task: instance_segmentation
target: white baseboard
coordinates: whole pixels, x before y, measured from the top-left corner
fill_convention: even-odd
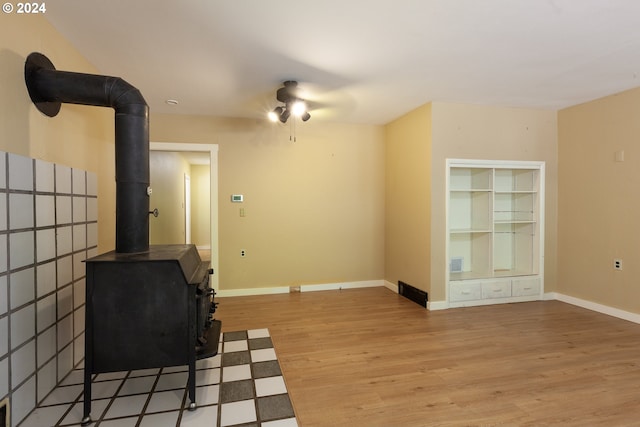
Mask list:
[[[449,308],[449,304],[445,301],[433,301],[431,302],[427,302],[427,309],[430,311],[442,310],[447,309]]]
[[[640,314],[634,313],[604,305],[586,300],[555,292],[553,293],[545,294],[545,300],[548,294],[553,299],[577,306],[611,316],[635,323],[640,324]]]
[[[543,294],[542,300],[547,301],[556,300],[611,316],[636,323],[640,324],[640,314],[634,313],[585,300],[578,298],[555,292],[549,292]],[[448,309],[450,305],[445,301],[434,301],[428,303],[427,307],[428,311]]]
[[[195,247],[199,250],[211,250],[211,246],[209,245],[198,245]]]
[[[294,291],[291,287],[279,286],[281,287],[258,288],[219,290],[215,293],[220,297],[244,296],[256,295],[279,294],[293,292],[307,292],[331,290],[353,289],[357,288],[376,287],[381,287],[385,285],[383,280],[371,280],[369,281],[345,282],[323,284],[305,285],[296,286]]]
[[[305,285],[300,285],[300,291],[303,292],[333,290],[350,289],[372,287],[377,287],[384,286],[384,280],[370,280],[368,281],[346,282],[325,284]]]
[[[290,287],[272,287],[264,288],[253,288],[241,289],[219,290],[216,291],[216,296],[221,297],[248,296],[258,295],[281,294],[290,292]]]
[[[396,293],[398,293],[398,287],[397,285],[385,280],[384,281],[383,286],[388,289]]]

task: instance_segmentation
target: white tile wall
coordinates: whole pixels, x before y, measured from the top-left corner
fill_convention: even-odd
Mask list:
[[[36,170],[36,191],[52,193],[54,192],[54,164],[40,160],[35,160]]]
[[[7,229],[7,211],[6,206],[7,200],[6,193],[2,192],[4,193],[0,193],[0,231],[8,230]]]
[[[37,363],[39,367],[44,365],[54,357],[56,352],[56,327],[48,329],[37,337]]]
[[[71,225],[66,227],[61,227],[57,229],[57,252],[58,256],[69,254],[72,252],[72,229]]]
[[[35,352],[35,342],[31,340],[28,344],[13,352],[11,356],[11,374],[12,384],[20,384],[35,372],[36,359]]]
[[[8,178],[7,187],[11,190],[18,190],[33,191],[33,163],[32,159],[14,154],[9,154],[7,163],[8,171]]]
[[[58,319],[68,315],[72,311],[73,307],[73,294],[72,296],[73,286],[67,286],[58,291],[57,296],[57,305]]]
[[[23,385],[14,391],[11,400],[11,409],[12,425],[15,427],[17,423],[26,417],[34,408],[33,403],[36,399],[36,380],[34,375],[32,378]]]
[[[56,242],[55,229],[51,228],[36,231],[36,258],[37,262],[41,262],[49,260],[54,259],[56,255]]]
[[[8,260],[6,256],[0,256],[0,274],[5,272],[7,270],[8,266]],[[0,235],[0,248],[4,249],[6,252],[7,248],[7,236],[5,235]]]
[[[74,339],[73,350],[73,358],[74,356],[73,365],[78,366],[84,359],[84,333],[83,333]]]
[[[67,224],[72,222],[72,198],[68,196],[56,196],[56,220],[58,224]]]
[[[7,395],[9,390],[8,387],[9,369],[8,358],[3,358],[5,359],[0,359],[0,378],[4,379],[0,383],[0,395],[5,396]]]
[[[0,315],[1,315],[5,314],[8,310],[8,303],[6,298],[2,298],[3,295],[7,295],[7,277],[5,276],[0,276]]]
[[[34,270],[32,267],[27,269],[10,274],[11,285],[10,298],[10,309],[15,309],[34,300]]]
[[[74,225],[72,230],[73,234],[72,240],[73,240],[72,246],[74,253],[81,249],[86,248],[86,231],[87,229],[86,224],[82,224],[78,225]]]
[[[73,194],[86,195],[86,172],[78,169],[72,169],[72,189]]]
[[[61,350],[58,354],[58,380],[62,379],[72,371],[73,367],[73,346],[68,346]]]
[[[9,194],[9,223],[10,229],[32,228],[34,224],[33,215],[33,194]]]
[[[71,168],[61,165],[56,165],[55,170],[56,184],[55,188],[57,193],[64,193],[71,194]]]
[[[87,172],[87,195],[92,196],[97,196],[98,194],[98,183],[97,176],[96,174],[91,172]]]
[[[73,264],[73,278],[84,276],[86,268],[83,261],[87,258],[84,252],[77,252],[79,253],[74,253],[72,258]]]
[[[9,250],[10,254],[9,263],[11,269],[17,269],[32,264],[34,260],[34,231],[24,231],[26,232],[10,233],[9,236]]]
[[[72,282],[73,275],[72,262],[72,256],[65,256],[65,257],[57,259],[57,284],[58,288],[59,288]]]
[[[8,317],[0,318],[0,358],[6,355],[8,351],[9,346],[8,342],[9,336],[8,323],[8,319]]]
[[[44,264],[38,265],[37,270],[37,297],[40,298],[56,290],[56,261],[52,261]]]
[[[37,315],[37,331],[41,332],[56,323],[56,294],[53,294],[41,299],[37,301],[36,305]]]
[[[6,157],[5,153],[0,151],[0,188],[6,188]]]
[[[86,282],[84,278],[75,282],[73,286],[74,286],[74,308],[82,307],[85,303],[86,296],[85,293],[85,284]]]
[[[43,367],[38,370],[37,376],[38,384],[37,391],[38,395],[37,397],[38,401],[42,401],[46,396],[50,392],[51,392],[56,385],[57,381],[56,369],[56,365],[55,360],[52,360]]]
[[[16,348],[30,339],[35,335],[35,304],[31,304],[14,312],[10,316],[10,327],[11,333],[10,337],[12,350]]]
[[[73,212],[73,222],[75,223],[86,222],[86,197],[73,197],[72,200],[73,200],[72,204]]]
[[[57,340],[58,348],[62,348],[68,345],[72,341],[73,337],[73,331],[72,316],[67,316],[58,320],[57,325]]]
[[[97,255],[97,223],[98,211],[96,174],[15,154],[0,152],[0,400],[9,397],[11,401],[12,427],[17,426],[84,357],[84,339],[85,269],[83,261],[89,257]]]
[[[42,227],[55,225],[55,197],[51,195],[36,195],[36,227]]]

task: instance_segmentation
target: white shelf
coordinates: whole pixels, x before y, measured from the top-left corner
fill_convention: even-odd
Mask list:
[[[449,271],[448,300],[456,304],[473,305],[474,303],[503,302],[541,297],[543,264],[542,250],[543,246],[544,162],[515,162],[497,161],[447,160],[447,192],[448,196],[447,211],[447,239],[448,262],[455,260],[452,264],[463,271]],[[533,285],[520,286],[515,294],[511,295],[511,281],[525,277],[519,280],[534,280]],[[462,283],[474,285],[467,289]]]

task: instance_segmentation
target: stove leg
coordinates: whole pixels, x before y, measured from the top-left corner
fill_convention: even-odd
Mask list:
[[[84,375],[84,393],[83,400],[84,398],[83,407],[83,417],[81,423],[82,426],[88,426],[91,422],[90,411],[91,413],[91,367],[85,366]],[[87,358],[84,363],[91,363],[87,362]]]
[[[195,359],[189,362],[188,391],[190,403],[188,410],[192,411],[196,409],[196,384],[195,363]]]

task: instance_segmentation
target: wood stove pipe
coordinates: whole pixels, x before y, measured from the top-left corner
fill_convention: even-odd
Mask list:
[[[115,155],[116,177],[116,252],[127,253],[145,252],[149,250],[149,197],[150,193],[149,150],[149,130],[148,107],[139,90],[120,78],[62,71],[57,71],[49,59],[40,53],[34,52],[28,56],[25,65],[25,80],[31,100],[41,112],[50,117],[57,115],[63,103],[110,107],[115,109]]]

